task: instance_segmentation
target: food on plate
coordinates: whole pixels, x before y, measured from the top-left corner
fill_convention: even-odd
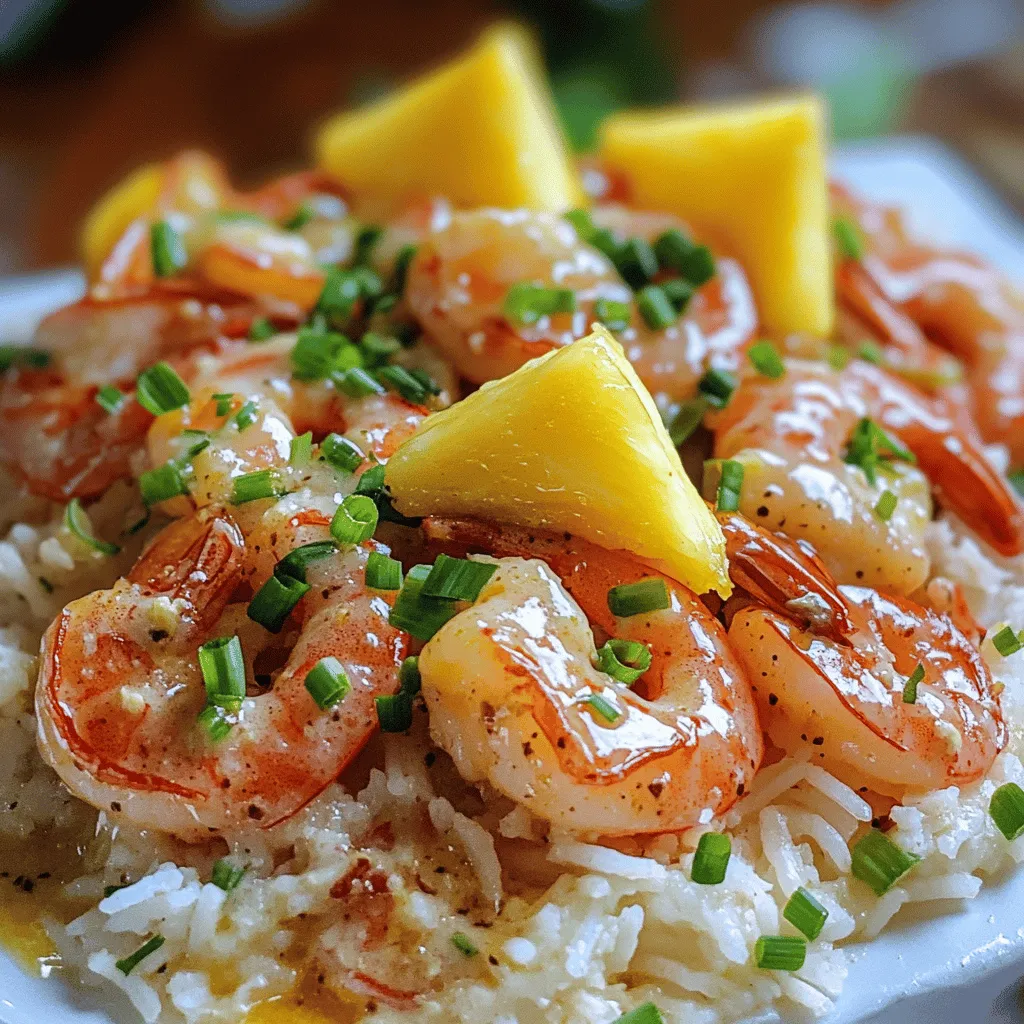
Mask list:
[[[1024,858],[1024,522],[1020,500],[1021,297],[993,266],[913,239],[899,217],[826,181],[820,104],[806,98],[610,117],[597,156],[578,167],[561,139],[530,42],[518,27],[497,26],[460,59],[368,108],[331,119],[316,138],[317,165],[243,193],[214,159],[191,151],[139,170],[99,201],[82,231],[88,294],[44,319],[29,344],[0,349],[0,475],[0,872],[0,936],[36,968],[94,988],[115,1014],[153,1024],[379,1021],[647,1024],[827,1015],[841,1000],[849,956],[913,902],[939,915]]]

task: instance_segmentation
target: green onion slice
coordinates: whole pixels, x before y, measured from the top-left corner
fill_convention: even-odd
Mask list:
[[[738,511],[744,475],[744,465],[736,460],[722,460],[719,465],[720,471],[720,476],[716,493],[716,510],[721,511]]]
[[[694,294],[694,287],[688,282],[681,279],[672,279],[661,282],[660,286],[663,292],[670,302],[678,315],[682,315],[685,311]]]
[[[916,855],[905,851],[880,831],[872,829],[859,840],[852,849],[852,874],[870,886],[877,896],[882,896],[921,859]]]
[[[123,406],[128,396],[113,386],[109,385],[100,389],[96,395],[95,400],[105,412],[111,415],[115,415]]]
[[[784,907],[783,916],[788,921],[809,940],[813,940],[818,937],[829,915],[829,911],[810,893],[801,886],[791,896]]]
[[[277,333],[276,328],[268,317],[261,317],[253,320],[248,331],[248,339],[253,342],[262,342],[268,340]]]
[[[156,416],[169,412],[187,405],[190,400],[190,392],[184,382],[167,362],[159,362],[139,374],[136,385],[136,397],[140,405]]]
[[[761,341],[754,344],[748,351],[748,358],[759,374],[770,379],[779,379],[785,375],[785,366],[780,355],[772,343],[768,341]]]
[[[925,669],[922,663],[918,663],[910,676],[908,676],[902,691],[902,697],[903,703],[912,704],[917,703],[918,685],[923,681],[925,674]]]
[[[859,227],[854,221],[846,217],[837,217],[833,222],[833,233],[840,255],[845,259],[860,261],[865,253]]]
[[[234,478],[232,482],[232,492],[231,501],[235,506],[252,501],[279,497],[285,493],[284,484],[277,470],[272,468],[250,472]]]
[[[116,962],[117,969],[123,974],[127,976],[147,957],[162,947],[166,939],[160,935],[155,935],[130,955]]]
[[[210,640],[198,648],[198,659],[206,690],[208,704],[231,710],[237,710],[246,694],[246,684],[245,665],[240,641],[237,635]]]
[[[611,331],[621,331],[626,329],[630,326],[631,318],[631,305],[626,302],[604,299],[598,299],[594,305],[594,316]]]
[[[373,332],[365,332],[358,344],[367,367],[379,367],[387,364],[394,355],[401,351],[402,345],[398,338]]]
[[[507,294],[503,306],[503,312],[509,320],[527,326],[535,324],[543,317],[561,313],[575,312],[577,307],[575,294],[571,289],[553,288],[530,282],[520,282],[512,286]]]
[[[372,537],[378,523],[379,515],[376,503],[368,495],[352,494],[345,497],[335,513],[330,524],[331,535],[341,544],[354,545],[362,542]]]
[[[640,237],[634,237],[626,240],[616,251],[613,260],[619,273],[632,289],[639,290],[649,283],[658,271],[658,260],[652,247],[646,240]]]
[[[288,617],[305,594],[311,589],[309,584],[285,573],[279,573],[275,571],[260,588],[251,600],[247,608],[246,614],[252,621],[256,622],[272,633],[279,633]]]
[[[427,597],[440,598],[473,602],[477,599],[481,590],[497,570],[497,565],[491,563],[451,557],[442,553],[438,555],[433,566],[422,587],[422,594]]]
[[[357,398],[383,394],[387,389],[362,367],[353,367],[340,374],[333,375],[332,379],[337,387],[350,397]]]
[[[312,457],[312,432],[308,431],[303,434],[292,438],[289,443],[289,465],[298,468],[306,467],[310,462]]]
[[[233,424],[237,429],[240,434],[254,423],[257,417],[258,403],[254,400],[247,400],[234,415],[229,421],[227,425]]]
[[[391,591],[398,591],[402,585],[402,563],[380,552],[371,552],[368,558],[365,571],[365,578],[366,586],[372,589]]]
[[[668,589],[664,579],[660,577],[653,577],[632,583],[619,585],[611,588],[607,596],[608,606],[613,615],[620,617],[628,617],[668,608],[670,604]]]
[[[915,463],[916,459],[912,452],[869,418],[862,418],[857,424],[852,433],[843,458],[846,463],[860,467],[869,483],[873,485],[877,482],[877,471],[883,463],[896,460]]]
[[[405,692],[392,695],[375,697],[375,707],[380,727],[383,732],[394,733],[404,732],[412,726],[412,713],[413,707],[412,700]]]
[[[669,434],[673,444],[677,447],[681,446],[694,432],[701,425],[710,405],[706,397],[699,396],[682,404],[673,419],[669,427]]]
[[[308,201],[303,201],[296,209],[293,214],[282,223],[282,226],[285,230],[294,232],[298,231],[315,218],[315,212]]]
[[[695,883],[707,885],[717,885],[724,881],[728,864],[731,856],[731,841],[729,836],[723,833],[707,832],[700,836],[691,869],[691,878]]]
[[[451,937],[452,944],[466,957],[471,957],[476,956],[479,952],[477,948],[463,932],[459,931],[454,933]]]
[[[1009,782],[996,789],[991,798],[989,811],[993,821],[1008,841],[1013,841],[1024,833],[1024,792],[1018,784]]]
[[[322,380],[342,375],[348,370],[362,366],[362,356],[358,347],[342,334],[304,326],[298,331],[297,339],[290,356],[293,376],[300,380]]]
[[[187,265],[187,254],[181,234],[165,220],[152,224],[150,231],[150,247],[154,272],[157,277],[171,277]]]
[[[349,474],[353,473],[365,460],[365,455],[355,443],[347,438],[336,433],[329,433],[320,444],[320,453],[333,468]]]
[[[621,712],[607,699],[603,695],[594,693],[587,697],[584,702],[598,715],[608,723],[613,723],[621,717]]]
[[[418,656],[409,656],[404,659],[399,671],[399,679],[401,692],[411,697],[420,692],[421,688],[421,676],[418,663]]]
[[[44,369],[49,365],[51,356],[49,352],[20,345],[0,345],[0,373],[6,372],[17,365],[22,365],[32,369]]]
[[[675,271],[695,287],[700,287],[714,276],[716,269],[714,258],[707,246],[696,244],[678,229],[670,229],[659,236],[655,243],[654,248],[660,265],[665,269]]]
[[[442,598],[432,598],[422,593],[423,585],[434,567],[427,565],[416,565],[409,570],[389,615],[390,624],[420,640],[427,641],[458,612],[456,601]]]
[[[180,467],[172,460],[159,467],[142,473],[139,478],[139,484],[142,497],[145,504],[150,507],[177,496],[187,494],[188,490]]]
[[[656,1005],[652,1002],[648,1001],[616,1019],[612,1024],[664,1024],[664,1018]]]
[[[234,723],[233,712],[214,704],[208,704],[198,716],[198,722],[205,729],[210,740],[215,743],[226,737],[230,732]]]
[[[305,688],[320,709],[326,710],[340,703],[351,690],[351,684],[340,662],[334,657],[326,657],[318,661],[305,677]]]
[[[882,521],[887,522],[891,519],[898,505],[898,498],[893,492],[887,489],[880,496],[873,510],[875,515]]]
[[[215,414],[219,417],[227,416],[230,412],[232,403],[235,396],[233,393],[217,393],[211,397],[216,401]]]
[[[88,515],[83,508],[78,498],[72,498],[66,507],[64,515],[64,525],[76,538],[94,550],[101,554],[110,556],[119,553],[121,549],[118,545],[98,539],[93,533],[91,522]]]
[[[364,265],[368,263],[374,248],[384,234],[384,228],[375,224],[367,224],[360,229],[356,237],[354,249],[353,261],[354,265]]]
[[[1024,645],[1020,637],[1010,626],[1006,625],[997,633],[992,638],[992,642],[999,654],[1005,658],[1021,650]]]
[[[1009,473],[1007,478],[1011,485],[1019,496],[1024,497],[1024,468],[1019,468]]]
[[[599,669],[625,685],[632,686],[650,667],[652,660],[651,652],[647,646],[637,641],[614,638],[607,641],[597,652],[597,663]]]
[[[755,959],[759,969],[768,970],[797,971],[803,967],[806,959],[806,940],[800,937],[786,936],[760,936],[755,943]]]
[[[874,365],[881,366],[884,360],[884,354],[882,348],[878,342],[871,339],[865,339],[859,345],[857,349],[857,357]]]
[[[724,408],[728,403],[737,387],[736,378],[729,372],[715,368],[711,368],[704,373],[698,384],[698,392],[705,397],[709,404],[717,408]]]
[[[299,546],[291,551],[278,562],[274,570],[275,575],[291,577],[302,582],[307,582],[307,571],[310,564],[325,559],[336,553],[338,549],[336,543],[332,540],[313,542]]]
[[[412,244],[405,244],[398,252],[395,258],[393,285],[394,291],[400,295],[404,292],[408,269],[417,252],[417,247]]]
[[[383,366],[377,370],[377,378],[399,394],[408,401],[417,404],[423,404],[429,393],[420,380],[403,367],[396,365]]]
[[[246,872],[246,868],[236,866],[226,859],[220,859],[213,865],[210,882],[226,892],[233,891],[240,883]]]
[[[675,322],[678,316],[677,310],[663,289],[657,285],[647,285],[637,293],[636,302],[640,313],[646,323],[651,329],[656,330],[667,328]]]

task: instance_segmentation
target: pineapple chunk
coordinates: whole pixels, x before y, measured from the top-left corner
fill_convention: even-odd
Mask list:
[[[530,361],[509,376],[484,384],[478,391],[447,410],[428,417],[387,463],[385,477],[398,510],[407,515],[467,516],[573,533],[610,549],[625,549],[699,593],[714,589],[725,597],[731,592],[722,531],[686,475],[655,406],[615,339],[597,324],[589,337]]]
[[[359,194],[396,204],[410,196],[441,195],[460,206],[522,207],[561,212],[582,201],[580,181],[562,138],[538,55],[528,35],[516,25],[499,25],[486,32],[468,53],[369,107],[335,116],[322,127],[315,142],[317,162]]]
[[[766,330],[781,335],[796,331],[828,336],[834,320],[823,104],[816,97],[804,96],[727,105],[625,113],[611,116],[603,126],[600,155],[609,167],[625,173],[632,185],[632,196],[637,205],[672,212],[723,237],[734,249],[751,276]]]
[[[81,249],[89,278],[96,278],[103,262],[130,224],[138,217],[148,213],[156,206],[163,184],[165,173],[163,166],[158,164],[148,164],[137,169],[111,189],[93,206],[83,226],[81,237]]]

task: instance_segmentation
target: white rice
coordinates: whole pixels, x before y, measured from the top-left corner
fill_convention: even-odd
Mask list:
[[[874,937],[907,903],[929,903],[936,912],[976,896],[986,877],[1024,859],[1024,839],[1007,843],[986,813],[993,789],[1007,780],[1024,784],[1024,655],[1003,660],[986,643],[984,653],[1004,690],[1011,741],[985,781],[915,797],[892,809],[890,837],[922,860],[900,885],[879,899],[850,873],[850,841],[873,815],[864,798],[815,765],[788,758],[763,770],[748,796],[713,826],[733,835],[733,852],[723,884],[702,887],[689,879],[698,830],[627,851],[549,835],[524,810],[455,782],[439,790],[426,766],[433,752],[421,713],[410,737],[383,737],[381,761],[355,796],[333,785],[302,813],[269,833],[240,834],[197,848],[95,819],[69,797],[35,752],[30,700],[40,633],[65,602],[111,581],[136,556],[141,538],[115,559],[98,558],[36,507],[0,541],[0,644],[0,807],[0,833],[25,841],[80,823],[84,841],[103,853],[63,890],[69,906],[89,906],[66,925],[50,919],[49,933],[70,974],[132,1004],[146,1022],[237,1021],[260,1001],[285,994],[300,980],[302,950],[319,934],[318,960],[325,984],[369,993],[366,978],[406,976],[409,991],[427,991],[411,1015],[401,1000],[377,993],[375,1021],[403,1021],[610,1024],[630,1008],[652,998],[668,1020],[720,1024],[798,1006],[811,1017],[827,1014],[842,991],[850,945]],[[929,538],[936,573],[961,582],[979,620],[1024,626],[1024,575],[1019,564],[985,551],[948,517],[932,525]],[[763,934],[796,934],[781,914],[788,898],[801,885],[811,890],[830,912],[820,937],[809,944],[805,967],[794,974],[760,971],[753,962],[754,943]],[[135,499],[130,487],[117,487],[90,511],[98,529],[115,528]],[[228,894],[207,881],[213,862],[229,852],[249,867],[239,887]],[[125,976],[116,964],[156,933],[166,941]],[[391,928],[382,946],[367,941],[379,906],[388,907]],[[451,943],[458,931],[479,951],[468,957]],[[130,884],[104,897],[104,886]]]

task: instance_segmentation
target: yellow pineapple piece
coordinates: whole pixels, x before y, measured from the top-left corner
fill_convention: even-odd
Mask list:
[[[164,182],[165,170],[161,164],[148,164],[138,168],[106,193],[92,208],[85,221],[81,234],[81,249],[89,278],[96,276],[102,263],[133,220],[153,210],[157,202]]]
[[[559,212],[583,201],[578,176],[561,135],[539,57],[526,31],[507,23],[488,30],[468,53],[370,106],[333,117],[321,129],[315,141],[316,161],[360,195],[396,203],[409,196],[441,195],[461,206],[522,207]]]
[[[833,324],[833,287],[830,248],[824,107],[817,97],[799,96],[728,105],[627,112],[611,116],[603,126],[599,153],[609,167],[625,172],[631,182],[636,206],[671,212],[722,237],[732,247],[751,276],[764,326],[772,333],[806,332],[827,336]]]
[[[529,362],[509,376],[487,383],[460,403],[430,417],[387,463],[385,474],[397,509],[405,515],[466,516],[572,533],[611,549],[625,549],[699,593],[714,589],[724,596],[731,592],[722,531],[686,475],[654,403],[615,339],[597,324],[589,336]]]

